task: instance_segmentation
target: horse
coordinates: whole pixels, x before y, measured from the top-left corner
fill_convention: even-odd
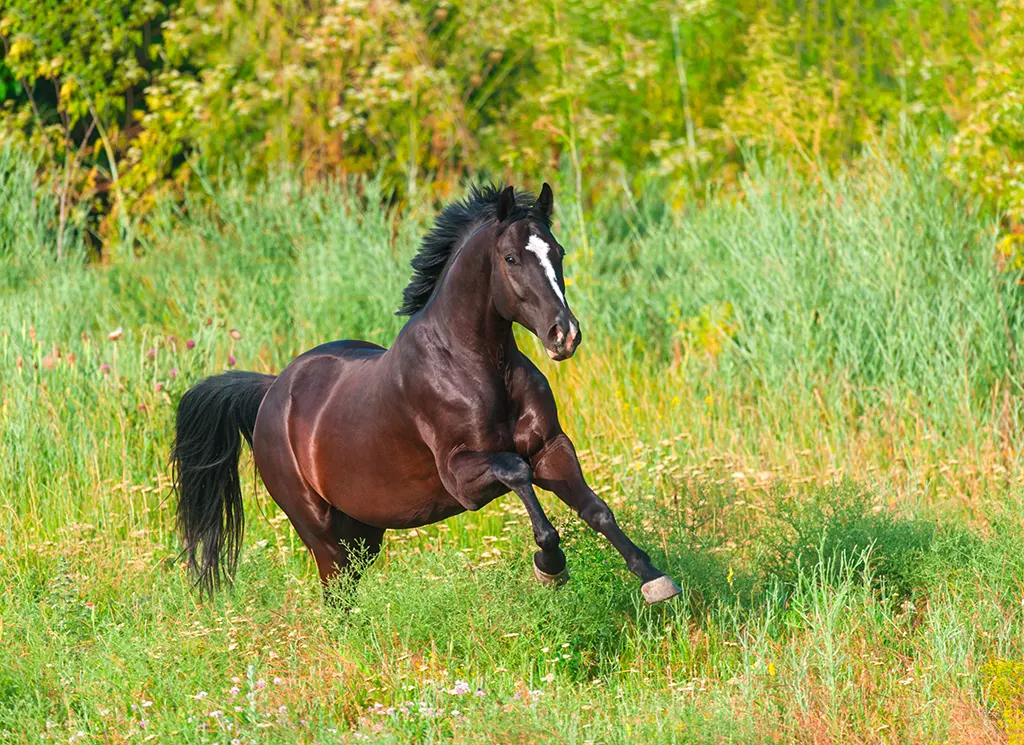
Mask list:
[[[543,584],[557,586],[569,579],[559,535],[543,510],[534,486],[551,491],[613,545],[640,582],[647,603],[662,602],[682,592],[620,528],[610,508],[586,483],[573,443],[561,427],[548,379],[517,346],[512,327],[517,322],[538,337],[553,361],[569,360],[583,340],[579,322],[567,303],[563,267],[564,249],[551,233],[553,192],[545,182],[538,197],[510,186],[479,185],[441,211],[412,262],[413,273],[397,315],[409,317],[389,349],[358,339],[328,342],[300,355],[277,376],[233,370],[204,379],[184,394],[178,404],[172,462],[183,553],[200,592],[212,591],[235,574],[245,518],[238,469],[242,437],[251,448],[258,474],[315,560],[325,591],[340,572],[357,582],[359,569],[379,553],[386,530],[416,528],[482,507],[512,491],[527,509],[537,547],[533,561],[535,576]]]

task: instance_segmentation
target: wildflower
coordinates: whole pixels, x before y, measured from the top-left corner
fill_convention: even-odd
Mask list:
[[[107,363],[102,363],[99,367],[101,374],[105,375],[109,374],[111,370],[111,366]]]
[[[157,354],[157,350],[154,346],[146,351],[146,357],[151,360],[155,358]]]
[[[155,385],[155,390],[159,392],[163,389],[163,383],[158,381]]]
[[[275,677],[274,679],[273,677],[273,682],[275,685],[279,685],[283,683],[283,680],[279,677]]]
[[[279,713],[283,715],[286,714],[287,710],[287,706],[282,704],[278,709]]]
[[[228,359],[228,365],[232,367],[236,364],[236,359],[233,354],[229,354]]]
[[[196,344],[194,340],[190,338],[186,342],[186,348],[190,350],[194,348]]]
[[[108,340],[115,341],[121,338],[124,333],[122,327],[118,327],[110,332],[109,332],[107,336]]]
[[[169,377],[173,378],[177,378],[178,372],[177,368],[171,368],[168,373]]]
[[[256,683],[256,689],[261,690],[266,687],[267,684],[265,680],[261,679],[259,679]]]
[[[454,695],[458,695],[460,696],[469,693],[470,689],[468,683],[462,680],[457,680],[454,687],[448,691],[449,694]]]
[[[239,687],[237,686],[231,686],[233,687],[229,690],[229,694],[233,697],[235,697],[240,691]]]
[[[74,353],[69,353],[66,358],[69,365],[75,366],[74,365],[76,361],[76,357]]]
[[[233,340],[239,340],[242,338],[242,334],[236,329],[234,328],[229,331],[229,334]]]
[[[215,710],[208,713],[208,716],[214,718],[219,718],[223,716],[223,712],[220,710]]]
[[[141,701],[141,706],[144,708],[148,708],[152,706],[154,702],[146,700]]]
[[[477,689],[474,695],[478,698],[482,698],[486,696],[486,692],[481,689]]]
[[[207,697],[207,695],[208,695],[206,691],[200,691],[192,697],[196,700],[201,700]]]

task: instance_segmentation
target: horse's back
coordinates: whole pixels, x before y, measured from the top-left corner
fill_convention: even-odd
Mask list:
[[[360,340],[338,340],[322,344],[300,355],[292,364],[309,357],[334,357],[348,359],[372,359],[386,352],[386,348],[371,342]]]

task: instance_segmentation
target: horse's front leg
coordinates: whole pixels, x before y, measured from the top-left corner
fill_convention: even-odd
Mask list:
[[[604,536],[624,558],[629,569],[643,581],[642,592],[648,603],[663,601],[681,593],[681,589],[666,575],[652,564],[648,555],[628,538],[619,526],[611,510],[605,502],[595,494],[585,481],[573,444],[564,433],[560,433],[542,448],[533,459],[534,482],[543,488],[553,492],[564,502],[576,511],[590,527]]]
[[[496,483],[512,490],[521,500],[530,518],[536,543],[540,550],[533,556],[536,577],[544,584],[561,584],[568,580],[565,557],[559,546],[560,537],[544,512],[533,487],[532,471],[528,463],[519,454],[510,452],[486,453],[471,451],[463,451],[453,456],[449,461],[447,470],[452,482],[451,489],[454,496],[468,509],[478,509],[492,499]]]

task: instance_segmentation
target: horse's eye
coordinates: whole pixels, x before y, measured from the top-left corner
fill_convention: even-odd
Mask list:
[[[515,259],[512,255],[508,255],[504,257],[504,259],[507,264],[512,265],[517,264]]]

